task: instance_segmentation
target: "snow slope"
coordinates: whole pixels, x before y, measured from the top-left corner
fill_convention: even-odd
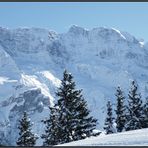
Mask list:
[[[118,133],[107,135],[102,134],[96,137],[92,137],[77,141],[64,144],[58,146],[148,146],[148,129],[140,129],[142,130],[138,130],[130,131],[126,132]]]

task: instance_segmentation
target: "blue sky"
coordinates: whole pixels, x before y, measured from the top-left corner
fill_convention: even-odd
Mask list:
[[[129,32],[130,33],[138,38],[142,38],[146,41],[148,41],[148,2],[139,3],[141,2],[129,2],[131,3],[123,2],[66,2],[10,2],[0,2],[0,26],[5,27],[11,28],[24,27],[42,27],[50,29],[55,31],[61,33],[68,31],[69,27],[74,24],[85,28],[90,29],[94,27],[100,27],[104,26],[109,27],[113,27],[120,30]]]

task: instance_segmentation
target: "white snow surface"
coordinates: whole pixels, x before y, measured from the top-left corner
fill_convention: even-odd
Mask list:
[[[139,129],[141,130],[136,130],[130,131],[119,133],[110,134],[108,135],[102,134],[96,137],[94,137],[86,138],[86,139],[73,142],[62,144],[57,146],[148,146],[148,129]]]
[[[45,71],[41,72],[46,78],[50,80],[53,84],[54,85],[58,87],[60,86],[61,82],[60,80],[55,77],[48,71]]]
[[[21,84],[24,84],[26,87],[31,88],[36,87],[40,88],[45,96],[48,96],[52,98],[53,97],[49,94],[49,90],[47,86],[43,83],[41,83],[38,79],[37,81],[38,77],[34,75],[23,75],[22,73],[22,78],[20,80]]]

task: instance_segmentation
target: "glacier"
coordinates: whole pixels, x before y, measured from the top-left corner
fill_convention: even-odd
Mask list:
[[[55,92],[60,85],[64,69],[66,69],[73,75],[76,82],[77,89],[83,89],[83,94],[88,103],[88,106],[93,116],[98,119],[98,123],[97,128],[102,131],[105,117],[106,105],[107,100],[111,100],[114,106],[115,100],[115,91],[117,86],[120,85],[124,91],[126,97],[130,86],[131,80],[136,80],[139,86],[139,92],[141,92],[143,99],[148,96],[148,44],[140,40],[126,32],[118,30],[114,28],[99,27],[88,30],[73,24],[66,33],[62,33],[60,34],[51,30],[40,28],[23,28],[11,29],[0,27],[0,118],[1,116],[0,125],[0,138],[1,143],[7,143],[10,145],[16,145],[15,141],[17,137],[17,130],[18,120],[22,114],[23,110],[27,110],[32,121],[34,122],[33,131],[40,135],[43,133],[44,127],[41,122],[41,120],[48,116],[48,105],[53,105],[56,100]],[[37,145],[42,145],[42,140],[38,138]]]

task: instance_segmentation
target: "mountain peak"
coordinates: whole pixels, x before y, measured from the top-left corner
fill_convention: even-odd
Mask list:
[[[72,25],[69,30],[68,33],[76,35],[81,35],[79,34],[84,35],[85,33],[85,35],[91,32],[91,33],[100,35],[105,37],[108,36],[112,36],[114,35],[125,40],[126,40],[126,37],[121,33],[122,32],[114,28],[100,27],[96,27],[89,30],[86,29],[77,25]]]
[[[82,33],[87,32],[87,30],[82,27],[76,25],[72,25],[69,30],[68,33],[79,34],[84,34]]]

